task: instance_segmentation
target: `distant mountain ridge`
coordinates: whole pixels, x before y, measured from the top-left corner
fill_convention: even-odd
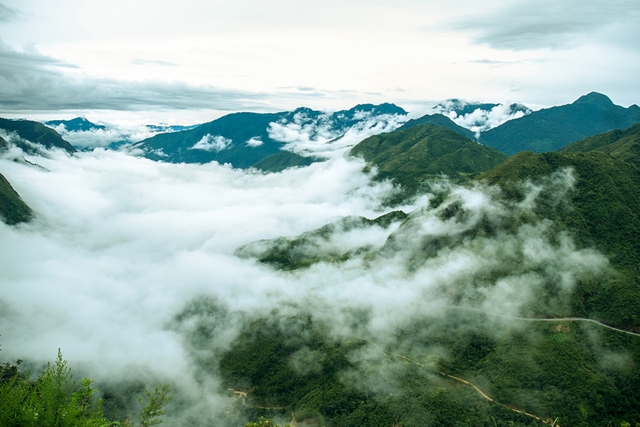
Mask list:
[[[306,108],[299,108],[291,112],[269,113],[233,113],[186,131],[156,135],[132,145],[132,149],[140,151],[145,158],[175,163],[207,163],[213,161],[228,163],[237,168],[248,168],[270,155],[278,152],[287,144],[299,138],[330,140],[340,136],[357,124],[373,117],[388,115],[407,115],[406,111],[394,104],[362,104],[347,110],[338,111],[330,114]]]
[[[55,127],[63,125],[67,131],[72,132],[84,131],[99,130],[106,130],[106,126],[97,124],[91,122],[85,118],[81,117],[77,117],[69,120],[54,120],[43,123],[48,126]]]
[[[497,127],[482,133],[479,139],[481,143],[499,150],[507,154],[512,155],[522,151],[545,152],[555,151],[584,138],[615,129],[626,129],[640,121],[640,107],[633,105],[628,108],[615,105],[607,96],[592,91],[571,104],[539,110],[517,119],[511,120]]]

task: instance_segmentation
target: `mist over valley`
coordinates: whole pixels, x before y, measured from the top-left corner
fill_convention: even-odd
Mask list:
[[[0,354],[6,379],[15,360],[35,378],[60,349],[75,377],[90,376],[103,400],[104,416],[113,421],[135,420],[144,391],[167,383],[172,390],[163,421],[169,426],[242,426],[261,417],[298,426],[617,425],[640,422],[640,232],[639,107],[619,107],[602,94],[590,93],[567,105],[534,110],[519,104],[469,103],[455,99],[413,114],[393,104],[366,104],[335,112],[303,108],[281,113],[233,113],[201,125],[122,128],[81,119],[50,121],[48,127],[30,120],[0,120],[0,272]]]

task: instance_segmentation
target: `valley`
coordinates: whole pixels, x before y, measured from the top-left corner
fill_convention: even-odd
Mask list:
[[[0,251],[0,317],[3,371],[10,380],[19,372],[40,372],[59,347],[77,374],[95,379],[103,411],[91,414],[116,422],[140,416],[138,398],[161,398],[162,384],[170,384],[172,399],[163,401],[167,426],[241,426],[265,418],[280,424],[328,426],[613,426],[640,423],[640,193],[638,106],[619,107],[602,94],[590,93],[572,103],[535,111],[518,104],[443,102],[417,118],[395,104],[362,104],[347,110],[325,112],[302,108],[282,113],[233,113],[202,125],[157,128],[152,136],[135,141],[113,130],[114,145],[72,145],[53,129],[35,121],[0,120]],[[109,126],[78,119],[50,123],[73,140],[110,133]],[[507,120],[488,124],[492,111],[507,112]]]

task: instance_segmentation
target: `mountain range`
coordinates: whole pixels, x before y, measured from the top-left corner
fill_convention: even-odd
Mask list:
[[[339,111],[329,114],[306,108],[300,108],[291,112],[273,113],[240,113],[230,114],[187,131],[167,134],[161,134],[132,145],[131,149],[141,151],[145,157],[155,160],[178,163],[206,163],[212,161],[228,163],[237,168],[248,168],[270,155],[277,153],[288,143],[315,141],[327,142],[341,136],[358,123],[381,116],[396,115],[406,115],[406,111],[392,104],[373,105],[363,104],[348,110]]]
[[[275,159],[257,167],[268,171],[270,163],[279,164],[273,171],[292,166],[310,164],[310,160],[303,161],[299,158],[312,155],[300,147],[294,148],[298,142],[326,142],[341,137],[348,129],[367,121],[386,115],[406,116],[406,112],[393,104],[373,105],[368,104],[329,114],[303,108],[290,112],[266,114],[242,113],[228,115],[185,132],[158,135],[135,144],[131,147],[138,150],[147,158],[169,162],[205,163],[213,160],[241,168],[251,167],[267,157],[283,150],[293,152],[298,156],[278,154]],[[640,108],[635,105],[626,108],[615,105],[604,95],[593,92],[578,99],[572,104],[533,111],[519,104],[504,106],[500,104],[471,104],[456,100],[447,101],[433,108],[435,113],[398,123],[401,130],[419,124],[432,124],[447,127],[468,138],[511,155],[521,151],[547,152],[554,151],[583,138],[616,129],[624,130],[640,120]],[[499,107],[504,120],[511,119],[489,128],[487,115]]]
[[[482,133],[479,139],[482,144],[495,148],[509,155],[515,154],[522,151],[545,152],[555,151],[569,144],[590,136],[616,129],[624,130],[640,121],[640,107],[633,105],[627,108],[615,105],[609,98],[596,92],[592,92],[580,98],[571,104],[543,109],[514,120],[509,121],[497,127]]]

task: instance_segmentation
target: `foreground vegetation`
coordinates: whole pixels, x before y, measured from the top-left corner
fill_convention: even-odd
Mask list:
[[[129,418],[119,421],[111,420],[105,416],[101,399],[97,398],[97,391],[93,386],[93,382],[87,378],[77,381],[73,379],[70,369],[59,351],[56,361],[53,364],[49,363],[43,372],[33,381],[27,373],[21,373],[19,367],[21,360],[13,364],[8,362],[0,366],[0,424],[4,427],[118,427],[134,427],[133,421]],[[169,387],[165,385],[152,391],[146,391],[146,399],[139,400],[142,406],[138,419],[137,427],[149,427],[163,423],[162,417],[165,413],[165,407],[171,399]]]

